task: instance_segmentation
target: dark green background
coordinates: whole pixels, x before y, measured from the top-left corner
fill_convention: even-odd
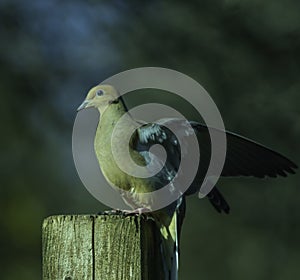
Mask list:
[[[41,278],[41,222],[47,215],[67,213],[95,213],[105,208],[88,193],[77,176],[72,157],[71,146],[72,127],[76,112],[88,89],[111,75],[130,68],[144,66],[156,66],[172,68],[191,76],[203,85],[211,95],[220,109],[227,129],[240,133],[281,152],[299,164],[300,160],[299,144],[300,132],[300,2],[295,0],[284,1],[236,0],[169,1],[49,1],[0,0],[0,23],[1,160],[0,218],[1,280],[33,280]],[[217,214],[205,199],[189,198],[187,216],[183,230],[181,249],[181,279],[296,279],[300,272],[300,202],[299,174],[283,179],[226,179],[219,182],[220,188],[230,203],[232,210],[229,216]]]

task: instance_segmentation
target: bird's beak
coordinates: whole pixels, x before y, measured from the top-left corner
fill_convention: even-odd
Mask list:
[[[79,111],[83,109],[87,108],[90,102],[89,100],[84,100],[81,105],[77,108],[77,111]]]

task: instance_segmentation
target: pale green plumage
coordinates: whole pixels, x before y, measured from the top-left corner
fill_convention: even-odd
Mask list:
[[[123,190],[128,191],[132,190],[139,193],[144,193],[153,191],[155,188],[151,181],[145,180],[141,178],[131,176],[121,170],[118,166],[113,156],[111,147],[112,143],[111,138],[120,136],[120,139],[114,139],[117,143],[123,141],[124,137],[131,127],[135,128],[137,124],[132,118],[123,120],[123,124],[119,129],[118,133],[112,134],[116,124],[126,111],[125,108],[121,102],[115,104],[111,104],[101,115],[97,130],[94,144],[96,155],[100,165],[100,167],[105,177],[109,183]],[[132,143],[129,142],[130,146],[129,148],[131,157],[135,163],[141,166],[145,166],[146,165],[144,157],[132,148]],[[118,156],[118,161],[122,162],[123,158]],[[121,152],[117,150],[117,155],[121,154]],[[118,146],[115,147],[118,149]]]

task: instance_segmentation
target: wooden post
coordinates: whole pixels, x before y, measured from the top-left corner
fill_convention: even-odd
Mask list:
[[[43,280],[121,280],[132,279],[141,280],[164,279],[162,265],[160,250],[160,242],[158,230],[154,222],[142,216],[100,215],[61,215],[59,216],[52,216],[45,219],[43,225],[43,233],[42,237],[43,245]]]

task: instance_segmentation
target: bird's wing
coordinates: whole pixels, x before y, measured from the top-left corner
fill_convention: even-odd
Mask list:
[[[197,176],[192,185],[186,193],[189,194],[196,192],[202,183],[210,162],[211,152],[211,144],[208,126],[193,121],[189,122],[181,119],[163,119],[153,124],[148,124],[140,127],[138,132],[139,138],[137,148],[143,150],[147,150],[152,144],[161,144],[170,155],[167,161],[176,172],[180,163],[181,157],[180,145],[178,145],[178,138],[181,138],[183,153],[185,152],[184,141],[185,137],[189,137],[195,131],[198,139],[200,151],[200,162]],[[234,133],[226,131],[227,148],[225,162],[220,176],[251,176],[261,178],[267,176],[272,177],[281,176],[286,177],[289,173],[294,175],[297,165],[287,158],[279,153],[272,150],[256,142]],[[220,130],[213,128],[214,133],[224,133]],[[169,128],[174,128],[176,132],[175,136]]]
[[[297,165],[287,158],[279,153],[272,150],[256,142],[234,133],[226,131],[227,146],[225,163],[222,171],[221,176],[252,176],[262,178],[266,176],[275,177],[278,175],[286,177],[288,173],[293,174],[295,173],[294,169],[296,169]],[[190,122],[192,126],[199,135],[199,140],[202,137],[207,138],[209,133],[207,126],[196,122]],[[200,152],[208,150],[210,154],[210,143],[204,142],[201,147],[202,142],[200,140]],[[214,129],[216,131],[222,133],[220,130]]]
[[[167,163],[169,164],[171,168],[177,171],[181,160],[180,153],[180,146],[178,140],[171,130],[161,124],[157,122],[158,123],[152,123],[146,124],[142,126],[138,129],[138,141],[136,141],[135,149],[141,152],[148,151],[153,145],[157,144],[162,145],[166,152],[168,157]]]
[[[181,160],[183,156],[188,156],[189,152],[189,144],[188,140],[191,135],[195,135],[195,131],[189,123],[188,121],[180,119],[162,119],[154,123],[149,123],[142,126],[138,128],[135,141],[135,145],[134,149],[138,151],[141,154],[145,155],[153,145],[159,144],[163,147],[165,151],[167,156],[166,163],[166,170],[173,172],[172,180],[176,174],[180,165]]]
[[[184,194],[189,195],[197,192],[202,184],[210,162],[211,152],[211,142],[208,127],[197,122],[189,122],[185,120],[177,119],[163,119],[153,124],[149,124],[139,127],[136,148],[140,152],[149,150],[150,147],[155,144],[160,144],[164,147],[168,154],[166,170],[172,170],[173,176],[177,172],[180,164],[181,156],[181,147],[185,155],[186,146],[184,148],[185,138],[190,136],[195,132],[198,139],[200,151],[200,162],[197,175],[192,184]],[[294,175],[297,165],[284,156],[264,146],[242,136],[226,131],[227,148],[225,162],[220,176],[251,176],[261,178],[266,177],[286,176],[289,173]],[[221,211],[222,210],[227,213],[229,211],[229,207],[225,200],[215,187],[208,196],[212,204]],[[220,130],[213,128],[214,133],[224,133]],[[176,136],[171,132],[170,127],[175,128]],[[179,144],[178,138],[181,138],[182,148]]]

